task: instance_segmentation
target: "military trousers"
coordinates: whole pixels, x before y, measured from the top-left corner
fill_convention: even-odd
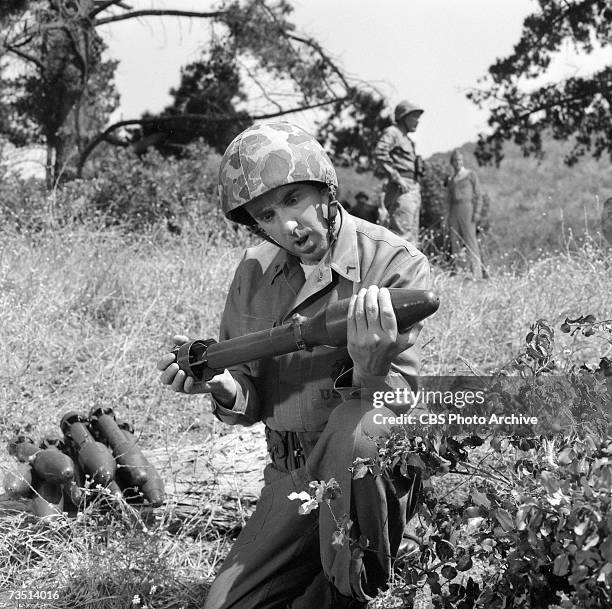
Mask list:
[[[476,224],[472,221],[473,211],[473,205],[469,202],[453,202],[450,207],[448,219],[452,254],[456,265],[463,252],[463,248],[465,248],[466,256],[469,263],[472,274],[476,279],[482,279],[483,275],[483,267],[480,253],[480,249],[476,234]]]
[[[384,204],[389,214],[388,227],[391,231],[408,241],[418,246],[420,213],[421,205],[421,196],[419,184],[413,181],[409,181],[410,189],[403,194],[395,182],[389,182],[386,187],[385,192]]]
[[[350,469],[356,457],[376,459],[377,454],[376,437],[388,435],[391,427],[380,419],[393,413],[385,408],[374,408],[361,400],[347,400],[333,410],[325,428],[310,446],[305,447],[305,465],[285,472],[282,464],[269,464],[265,470],[265,484],[255,511],[236,540],[208,593],[204,609],[320,609],[363,608],[387,584],[406,523],[416,511],[421,491],[421,482],[419,476],[409,479],[385,473],[377,476],[370,474],[354,480]],[[287,499],[291,493],[307,490],[311,480],[328,481],[334,477],[342,491],[340,495],[306,515],[299,515],[299,501]],[[353,522],[348,539],[341,545],[332,543],[337,521],[347,514]]]

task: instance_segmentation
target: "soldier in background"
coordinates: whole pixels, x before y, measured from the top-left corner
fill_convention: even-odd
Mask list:
[[[377,200],[371,201],[369,195],[363,191],[359,191],[355,196],[355,203],[349,210],[352,215],[372,223],[375,224],[381,224],[384,218],[385,210],[378,206],[383,204]]]
[[[478,280],[483,278],[482,262],[480,256],[480,249],[476,235],[476,227],[480,220],[482,197],[479,180],[475,172],[464,167],[463,156],[458,149],[451,154],[450,163],[454,171],[448,182],[447,215],[448,228],[450,233],[451,248],[455,265],[465,248],[470,265],[473,277]]]
[[[375,160],[388,177],[384,204],[389,213],[388,229],[412,243],[418,244],[419,220],[421,201],[420,189],[418,179],[421,173],[422,159],[416,155],[415,146],[409,134],[416,130],[420,117],[425,110],[405,100],[398,103],[395,109],[395,124],[386,129],[378,142],[375,152]]]
[[[351,207],[350,212],[353,216],[363,219],[375,224],[378,219],[378,207],[376,203],[370,202],[368,194],[363,191],[359,191],[355,196],[355,204]]]

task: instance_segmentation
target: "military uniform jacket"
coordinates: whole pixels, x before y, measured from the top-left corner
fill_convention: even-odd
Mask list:
[[[430,268],[426,257],[413,246],[384,228],[351,216],[340,207],[338,218],[341,224],[334,247],[315,268],[306,281],[298,258],[270,243],[264,243],[247,249],[236,271],[228,294],[220,328],[220,340],[225,340],[285,323],[296,313],[309,317],[321,311],[328,303],[351,297],[363,287],[371,286],[424,289],[430,288]],[[226,423],[249,425],[261,420],[272,429],[280,431],[319,431],[324,428],[330,413],[342,399],[334,390],[334,383],[342,370],[350,369],[352,364],[346,348],[319,346],[310,351],[304,350],[272,358],[265,358],[229,369],[237,384],[238,392],[232,409],[224,408],[213,399],[213,409],[217,417]],[[414,346],[399,354],[392,363],[386,382],[392,387],[407,387],[415,384],[419,361],[418,347]]]
[[[415,179],[415,166],[416,158],[415,145],[411,138],[395,125],[390,125],[383,133],[375,149],[375,158],[378,164],[385,172],[393,182],[399,182],[401,178]]]

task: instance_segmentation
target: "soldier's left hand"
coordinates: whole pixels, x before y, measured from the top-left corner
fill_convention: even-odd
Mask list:
[[[347,347],[354,365],[353,376],[354,383],[358,384],[369,377],[385,377],[394,358],[400,353],[413,345],[418,334],[418,328],[411,329],[404,333],[399,333],[388,289],[371,286],[367,290],[363,288],[355,295],[351,299],[347,316]]]

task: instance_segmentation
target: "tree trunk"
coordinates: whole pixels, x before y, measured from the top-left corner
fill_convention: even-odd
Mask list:
[[[46,186],[48,192],[52,190],[54,182],[54,146],[48,138],[46,149],[45,178]]]

